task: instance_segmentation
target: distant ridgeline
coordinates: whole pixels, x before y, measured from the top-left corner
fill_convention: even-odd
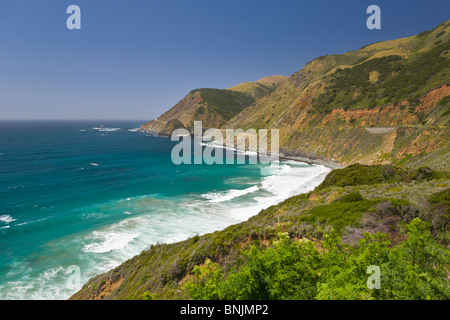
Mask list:
[[[221,128],[226,122],[246,108],[275,90],[281,84],[289,78],[282,76],[273,76],[267,77],[255,82],[248,82],[240,84],[228,89],[219,89],[205,88],[192,90],[189,94],[171,109],[155,120],[153,120],[141,126],[141,131],[148,131],[158,133],[164,135],[170,135],[171,131],[165,125],[172,120],[177,120],[178,128],[182,125],[186,127],[193,125],[194,121],[203,121],[203,127],[210,128]]]
[[[322,56],[306,64],[304,68],[289,77],[278,76],[268,77],[255,82],[247,82],[225,90],[215,89],[200,89],[192,91],[174,107],[157,119],[141,126],[141,130],[170,135],[173,125],[164,128],[170,120],[177,119],[178,126],[191,126],[194,120],[202,120],[204,127],[243,129],[276,128],[280,130],[280,146],[286,154],[294,155],[298,152],[303,156],[332,160],[344,165],[355,163],[374,164],[405,164],[416,167],[427,165],[437,169],[448,169],[449,148],[450,92],[450,22],[446,21],[433,29],[411,37],[376,43],[344,54]]]
[[[376,43],[341,55],[329,55],[315,59],[290,77],[268,77],[254,83],[245,83],[226,90],[210,89],[194,90],[164,115],[142,126],[141,130],[169,135],[176,127],[189,126],[195,120],[203,120],[205,127],[244,129],[279,128],[281,150],[288,155],[334,160],[347,167],[331,171],[314,191],[292,197],[277,205],[268,208],[244,222],[213,233],[195,237],[176,243],[155,245],[111,271],[90,280],[72,299],[417,299],[450,299],[449,271],[450,267],[450,175],[448,165],[450,157],[450,22],[446,21],[435,28],[411,37]],[[368,285],[367,266],[377,266],[381,273],[381,287],[375,290]]]

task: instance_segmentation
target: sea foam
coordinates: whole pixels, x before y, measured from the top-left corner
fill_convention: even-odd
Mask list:
[[[14,221],[15,221],[17,220],[11,217],[12,216],[5,214],[7,215],[1,215],[0,218],[0,222],[2,222],[6,224],[8,224]]]
[[[214,192],[202,195],[204,198],[209,199],[209,202],[216,203],[227,201],[231,200],[236,198],[259,190],[259,187],[256,185],[243,190],[239,190],[233,189],[228,191],[224,193],[214,193]]]
[[[198,234],[199,235],[221,230],[229,226],[246,220],[260,211],[293,195],[309,191],[319,184],[330,170],[322,166],[312,166],[296,162],[282,163],[267,168],[267,175],[254,179],[243,177],[229,179],[225,185],[229,185],[230,189],[215,192],[163,197],[155,193],[145,196],[128,197],[99,206],[100,211],[84,211],[89,213],[79,215],[80,219],[106,217],[115,210],[125,218],[121,221],[109,224],[86,233],[73,236],[69,235],[65,238],[57,240],[59,244],[63,243],[67,251],[59,252],[75,258],[69,263],[81,266],[81,285],[94,276],[108,271],[157,243],[171,243],[181,241]],[[78,290],[67,288],[66,281],[68,276],[65,271],[68,266],[57,266],[42,270],[37,277],[28,278],[27,274],[18,282],[9,281],[4,288],[0,288],[0,297],[8,299],[20,299],[24,297],[32,299],[65,299]],[[0,220],[8,223],[16,219],[4,214]],[[244,189],[237,189],[240,185]]]
[[[102,132],[113,132],[118,131],[123,129],[119,128],[105,128],[99,127],[95,127],[91,129],[96,130]]]
[[[278,165],[271,169],[272,175],[264,177],[260,182],[242,190],[235,189],[219,192],[212,192],[199,195],[184,196],[180,204],[176,205],[180,200],[169,198],[159,198],[157,194],[124,199],[119,201],[114,205],[128,209],[122,211],[127,218],[118,223],[113,224],[94,231],[82,238],[82,251],[94,255],[90,258],[96,262],[92,265],[113,268],[122,262],[139,253],[150,245],[158,243],[171,243],[184,240],[197,234],[203,234],[223,229],[230,225],[244,221],[260,211],[281,201],[295,194],[310,191],[322,181],[329,169],[322,166],[311,166],[299,163],[292,163]],[[130,212],[134,212],[133,216],[126,215]],[[109,269],[103,269],[97,272],[104,272]]]
[[[106,253],[114,250],[118,250],[123,248],[130,242],[140,235],[132,230],[129,225],[131,221],[125,220],[121,222],[110,227],[105,228],[101,230],[94,231],[88,238],[89,243],[85,244],[82,250],[85,252],[102,253]]]

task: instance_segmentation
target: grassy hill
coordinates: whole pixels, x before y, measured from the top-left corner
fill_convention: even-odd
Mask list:
[[[267,95],[273,91],[279,86],[286,81],[287,81],[288,77],[284,76],[277,75],[263,78],[255,82],[246,82],[227,89],[229,90],[236,91],[248,94],[252,96],[256,101]]]
[[[218,128],[222,126],[230,119],[255,102],[273,91],[288,78],[280,76],[273,76],[264,78],[255,82],[249,82],[243,83],[228,89],[224,89],[202,88],[193,90],[184,98],[172,108],[157,119],[142,125],[140,131],[148,131],[167,134],[163,129],[166,123],[172,120],[180,121],[185,126],[192,126],[194,121],[202,121],[204,127]]]

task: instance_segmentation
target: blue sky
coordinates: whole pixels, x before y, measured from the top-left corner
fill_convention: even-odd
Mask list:
[[[244,81],[255,81],[263,77],[277,74],[289,75],[301,69],[307,62],[320,55],[340,53],[357,49],[369,43],[413,35],[432,28],[449,18],[450,0],[411,1],[359,0],[276,0],[88,0],[1,0],[0,5],[0,119],[135,119],[145,121],[155,118],[178,102],[192,89],[204,87],[227,88]],[[382,30],[368,30],[366,26],[366,9],[372,3],[381,7]],[[67,7],[74,4],[81,8],[81,30],[67,30]]]

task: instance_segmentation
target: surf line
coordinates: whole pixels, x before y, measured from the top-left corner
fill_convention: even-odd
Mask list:
[[[194,164],[224,164],[223,148],[217,148],[213,146],[206,146],[203,151],[201,141],[213,141],[219,146],[223,146],[225,141],[226,149],[226,164],[235,164],[235,151],[249,150],[250,153],[258,154],[260,164],[267,164],[279,161],[279,129],[270,129],[270,157],[268,153],[268,129],[259,129],[258,132],[254,129],[249,129],[244,132],[242,129],[225,129],[226,135],[225,140],[221,129],[209,128],[203,133],[202,121],[194,121],[193,133],[194,142],[193,146]],[[171,141],[181,141],[173,147],[171,154],[172,162],[177,165],[184,164],[192,164],[192,141],[191,132],[185,128],[178,128],[172,132]],[[245,164],[245,154],[237,153],[237,164]],[[258,164],[258,158],[249,158],[249,164]]]

